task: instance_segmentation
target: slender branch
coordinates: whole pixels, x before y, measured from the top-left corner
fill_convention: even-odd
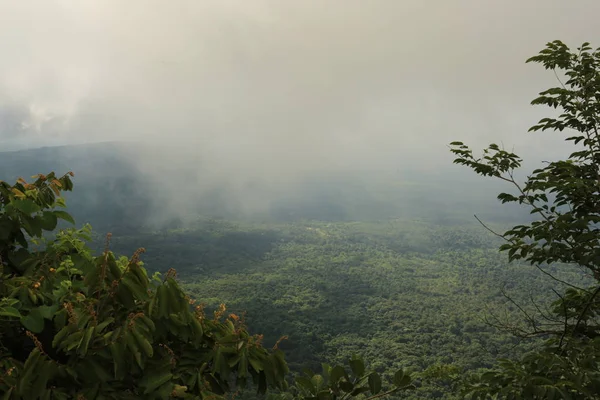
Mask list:
[[[594,291],[592,294],[590,299],[580,314],[573,330],[571,334],[572,337],[573,335],[578,328],[585,315],[589,309],[598,293],[600,293],[600,286],[598,286]]]
[[[477,216],[478,215],[474,215],[474,216],[479,223],[486,229],[493,234],[507,241],[510,241],[503,235],[498,233],[493,230],[483,223]]]
[[[594,133],[596,138],[596,140],[599,144],[600,147],[600,134],[596,125],[594,125],[593,128]],[[597,160],[593,160],[595,164],[596,161]]]
[[[379,393],[379,394],[366,398],[366,400],[371,400],[381,398],[395,393],[403,389],[405,389],[397,387],[399,388],[392,389],[386,392]]]
[[[558,282],[575,289],[578,290],[583,291],[587,293],[591,293],[589,291],[583,288],[574,285],[560,279],[556,277],[550,273],[541,268],[538,264],[534,264],[535,267],[543,273],[548,276],[552,279]]]
[[[547,310],[546,311],[542,310],[540,306],[536,303],[532,295],[530,293],[530,300],[543,319],[544,319],[552,323],[560,323],[561,321],[557,319],[551,317]]]
[[[562,348],[564,339],[568,331],[568,316],[567,307],[565,302],[563,296],[558,293],[555,289],[551,290],[562,300],[563,310],[565,315],[564,318],[564,327],[563,332],[560,338],[558,347],[561,349],[561,355],[562,353]]]
[[[528,314],[520,305],[509,296],[505,293],[504,288],[501,290],[501,294],[514,305],[518,308],[521,313],[522,313],[532,326],[535,331],[536,329],[536,324],[537,326],[535,319]]]
[[[552,70],[557,80],[560,84],[562,87],[562,88],[566,90],[566,87],[560,78],[559,78],[555,68],[552,68]]]

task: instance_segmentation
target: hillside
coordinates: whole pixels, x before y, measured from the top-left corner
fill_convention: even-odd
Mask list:
[[[89,222],[99,231],[115,230],[139,232],[140,228],[185,227],[198,216],[260,221],[289,222],[303,220],[338,221],[373,221],[395,219],[421,219],[441,224],[474,223],[473,212],[490,222],[515,222],[527,217],[527,213],[516,207],[498,207],[494,194],[502,187],[496,184],[480,180],[451,168],[440,171],[424,171],[409,165],[392,170],[348,170],[319,174],[309,174],[276,182],[267,182],[259,176],[247,176],[241,188],[218,174],[201,160],[184,158],[178,147],[168,148],[150,144],[142,146],[128,142],[109,142],[82,145],[47,147],[0,153],[0,179],[13,181],[20,176],[28,177],[41,171],[54,171],[60,174],[70,170],[76,173],[77,192],[67,194],[70,210],[80,223]]]

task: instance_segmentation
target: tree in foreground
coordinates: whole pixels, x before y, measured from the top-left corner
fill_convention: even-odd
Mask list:
[[[528,207],[535,218],[533,222],[516,226],[500,235],[506,242],[500,249],[508,252],[509,261],[524,260],[549,275],[548,265],[575,265],[595,280],[593,287],[581,288],[567,283],[564,293],[557,293],[557,300],[551,305],[551,315],[533,316],[524,311],[529,327],[528,335],[546,337],[543,347],[517,361],[502,360],[496,369],[481,375],[466,384],[465,393],[472,398],[545,399],[549,398],[582,399],[600,398],[600,326],[599,322],[600,308],[600,49],[593,50],[587,42],[574,51],[559,41],[550,42],[539,54],[526,61],[542,64],[547,70],[554,70],[560,86],[543,91],[531,104],[548,106],[559,111],[558,116],[541,119],[529,132],[552,130],[567,133],[566,141],[575,146],[573,153],[566,159],[547,163],[545,167],[534,170],[522,184],[515,179],[513,172],[521,166],[522,158],[493,144],[483,151],[481,158],[475,158],[471,149],[461,142],[451,142],[451,150],[457,157],[454,162],[472,168],[477,174],[501,179],[511,185],[514,193],[502,193],[497,197],[503,203],[517,203]]]
[[[144,249],[139,249],[131,258],[115,256],[109,249],[109,235],[104,253],[94,258],[86,244],[90,239],[90,227],[65,229],[52,234],[61,219],[74,224],[72,217],[62,209],[66,207],[60,191],[72,189],[71,173],[58,177],[52,174],[34,176],[31,184],[20,178],[13,186],[0,180],[0,396],[4,399],[36,400],[99,399],[221,399],[228,392],[246,389],[250,384],[259,394],[273,388],[278,393],[286,392],[288,368],[281,350],[263,348],[262,335],[250,335],[239,316],[227,313],[224,304],[210,316],[182,290],[172,268],[168,273],[149,276],[139,258]],[[283,394],[283,398],[314,399],[348,399],[357,396],[376,398],[410,388],[410,377],[400,370],[395,376],[391,388],[384,389],[379,374],[365,370],[362,359],[349,360],[351,375],[341,366],[331,367],[325,364],[322,376],[308,371],[308,377],[298,377],[296,395]]]
[[[59,208],[65,204],[60,196],[61,190],[72,190],[70,175],[59,177],[38,175],[32,184],[21,179],[13,186],[0,181],[0,371],[0,391],[6,399],[127,399],[204,398],[225,393],[233,384],[244,387],[246,380],[253,380],[261,393],[269,387],[284,389],[287,366],[280,350],[267,351],[262,345],[260,336],[250,335],[236,315],[226,315],[224,306],[210,318],[183,292],[172,270],[164,276],[148,276],[139,259],[142,248],[130,258],[116,258],[107,248],[99,257],[93,257],[85,244],[90,228],[62,231],[47,241],[42,232],[56,229],[59,218],[73,222],[69,214]]]

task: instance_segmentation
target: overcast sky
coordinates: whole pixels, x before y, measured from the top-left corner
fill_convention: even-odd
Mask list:
[[[391,167],[402,161],[419,161],[423,168],[441,168],[451,158],[445,145],[453,140],[463,140],[478,146],[501,141],[525,154],[544,154],[558,150],[559,141],[546,142],[547,135],[526,135],[525,130],[544,114],[528,104],[539,91],[555,84],[553,75],[537,65],[523,63],[550,41],[558,38],[574,48],[586,40],[600,47],[599,0],[489,0],[125,0],[0,0],[0,146],[115,140],[164,140],[197,154],[207,154],[232,168],[262,174],[271,169],[292,174],[311,169],[358,167]]]

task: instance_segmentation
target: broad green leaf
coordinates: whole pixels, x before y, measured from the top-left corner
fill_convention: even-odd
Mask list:
[[[382,386],[382,382],[380,376],[376,373],[371,373],[368,378],[368,382],[370,390],[372,394],[378,394],[381,390]]]
[[[305,390],[309,393],[313,394],[316,393],[316,388],[314,383],[310,378],[301,376],[296,378],[296,384]]]
[[[261,361],[253,357],[249,357],[248,360],[253,369],[257,372],[263,371],[264,368]]]
[[[135,327],[131,332],[136,340],[138,345],[143,350],[147,357],[151,358],[153,355],[153,348],[148,339],[143,336]]]
[[[1,220],[0,218],[0,241],[4,241],[8,239],[13,229],[13,223],[8,220]]]
[[[87,352],[89,344],[94,332],[95,328],[94,326],[89,326],[86,330],[84,335],[78,347],[77,348],[77,353],[81,356],[85,356]]]
[[[42,314],[39,309],[35,308],[28,315],[21,317],[21,324],[28,330],[34,333],[41,333],[44,328],[44,318]]]
[[[32,200],[30,199],[23,199],[21,200],[13,200],[11,203],[13,207],[14,207],[20,211],[28,215],[39,212],[42,208]]]
[[[46,319],[51,320],[53,319],[54,315],[58,310],[59,309],[59,305],[57,304],[53,304],[55,305],[44,305],[40,306],[37,308],[42,316]]]
[[[39,221],[41,228],[47,231],[51,231],[55,229],[58,221],[57,218],[53,212],[45,211],[44,211],[39,219]]]
[[[411,377],[402,370],[399,370],[395,373],[394,378],[394,383],[397,387],[401,387],[401,388],[409,385],[411,381]]]
[[[341,389],[347,393],[351,393],[354,389],[354,383],[353,385],[350,381],[344,380],[340,380],[339,382],[339,386]]]
[[[173,374],[168,371],[160,372],[153,374],[148,375],[143,377],[140,383],[142,387],[145,387],[144,394],[149,394],[155,391],[159,387],[164,384],[168,382],[173,378]]]
[[[34,394],[30,393],[33,382],[34,384],[35,371],[43,361],[41,358],[41,354],[39,348],[34,348],[29,355],[27,359],[19,376],[20,383],[17,387],[17,394],[26,398],[33,398]]]
[[[114,366],[114,371],[113,369],[115,379],[121,379],[127,372],[125,356],[124,354],[125,348],[124,344],[121,342],[112,342],[109,346]]]
[[[332,368],[330,374],[330,381],[332,384],[336,384],[342,377],[346,377],[347,379],[347,374],[344,368],[343,367],[338,365]]]
[[[13,307],[3,307],[1,308],[0,309],[0,316],[5,317],[21,318],[21,316],[20,311]]]
[[[330,364],[326,363],[322,363],[322,367],[323,375],[326,380],[329,380],[329,377],[331,369],[332,368]]]
[[[355,377],[361,377],[363,376],[365,372],[365,368],[364,363],[361,358],[354,358],[349,361],[349,364],[353,373]]]
[[[74,225],[75,225],[75,219],[68,213],[64,211],[56,210],[51,212],[56,216],[56,217],[66,221]]]

